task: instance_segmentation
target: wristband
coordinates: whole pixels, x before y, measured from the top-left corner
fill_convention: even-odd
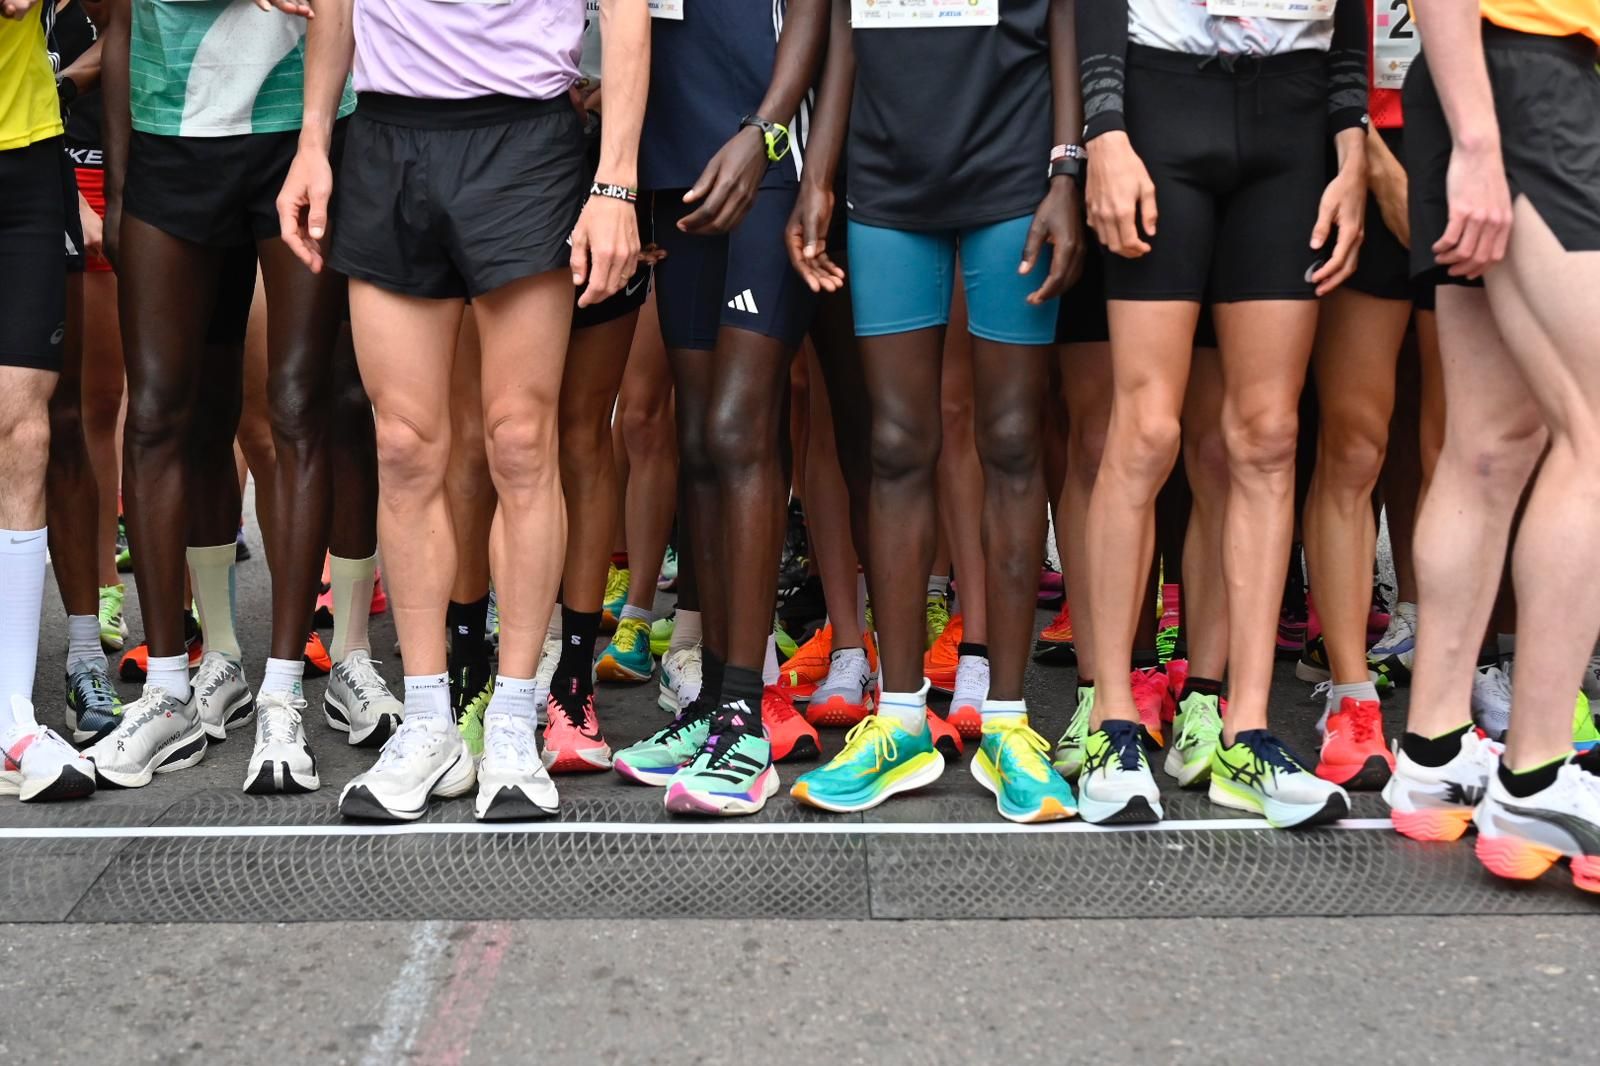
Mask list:
[[[790,146],[790,136],[788,128],[780,123],[769,121],[757,115],[747,115],[740,120],[740,129],[752,126],[758,128],[762,133],[769,162],[778,163],[788,154]]]
[[[1082,172],[1086,158],[1086,154],[1082,146],[1063,144],[1054,147],[1051,152],[1047,174],[1049,178],[1065,176],[1081,183]]]
[[[636,188],[608,183],[603,184],[596,181],[591,185],[590,196],[598,196],[633,203],[637,201],[638,192]]]

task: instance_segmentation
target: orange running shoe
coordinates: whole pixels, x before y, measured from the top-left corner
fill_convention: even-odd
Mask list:
[[[381,571],[375,568],[373,592],[369,610],[370,616],[376,616],[385,613],[388,607],[388,599],[382,584]]]
[[[816,729],[799,714],[793,703],[780,686],[772,685],[764,687],[762,703],[762,719],[773,762],[816,760],[820,755],[820,739]]]
[[[793,655],[781,665],[778,686],[791,702],[806,702],[828,676],[832,649],[832,623],[825,625],[803,644],[798,647]]]
[[[1073,641],[1073,632],[1068,605],[1064,602],[1060,610],[1041,632],[1038,638],[1038,645],[1070,645]]]
[[[929,709],[928,714],[928,725],[935,748],[948,760],[953,760],[962,755],[964,748],[961,731],[951,722]],[[981,716],[978,729],[981,733]]]
[[[1132,670],[1131,685],[1135,705],[1139,712],[1139,720],[1150,740],[1156,748],[1162,747],[1164,742],[1164,721],[1170,721],[1175,714],[1175,703],[1166,674],[1158,666]]]
[[[1382,788],[1394,772],[1395,760],[1383,737],[1381,707],[1377,700],[1341,699],[1339,709],[1328,716],[1316,776],[1353,790],[1372,790]]]
[[[142,642],[124,652],[119,661],[119,677],[126,682],[143,682],[148,676],[149,647],[147,642]],[[204,653],[203,640],[196,621],[186,611],[185,617],[186,649],[189,669],[197,669]]]
[[[313,629],[308,636],[304,651],[304,656],[306,667],[306,676],[313,677],[325,676],[331,672],[333,666],[330,655],[318,633]]]
[[[949,623],[931,649],[924,656],[924,674],[933,689],[948,693],[954,690],[959,661],[959,646],[963,639],[964,628],[962,614],[951,615]]]

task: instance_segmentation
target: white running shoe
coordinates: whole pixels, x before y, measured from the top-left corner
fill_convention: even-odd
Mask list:
[[[1100,730],[1088,734],[1085,744],[1085,759],[1078,781],[1078,814],[1087,822],[1094,824],[1156,823],[1164,816],[1159,789],[1149,765],[1138,722],[1107,719]]]
[[[1425,766],[1408,757],[1400,744],[1396,746],[1396,767],[1381,794],[1391,810],[1391,820],[1396,831],[1411,839],[1422,841],[1455,841],[1463,835],[1476,808],[1486,793],[1490,776],[1494,773],[1504,747],[1500,743],[1482,738],[1476,729],[1468,728],[1461,739],[1459,751],[1442,767]]]
[[[547,633],[534,679],[534,700],[536,711],[536,721],[541,727],[545,722],[550,687],[559,662],[562,645],[560,638]]]
[[[469,750],[447,715],[441,719],[412,717],[405,720],[385,744],[373,768],[348,782],[340,796],[340,812],[346,817],[410,822],[423,817],[430,795],[445,798],[460,796],[473,789],[476,779],[475,764]]]
[[[1498,773],[1491,774],[1485,796],[1472,819],[1479,832],[1475,848],[1478,859],[1495,875],[1512,880],[1535,880],[1562,858],[1568,858],[1575,886],[1590,893],[1600,893],[1600,778],[1570,760],[1559,768],[1555,783],[1527,798],[1515,797],[1503,786]]]
[[[257,712],[255,744],[249,760],[243,789],[247,794],[302,793],[314,791],[321,787],[316,764],[305,735],[302,718],[307,703],[304,698],[284,693],[262,693],[256,700]]]
[[[331,670],[324,698],[324,717],[330,728],[348,734],[348,743],[353,746],[379,747],[393,734],[403,716],[403,703],[392,695],[369,653],[357,650],[351,653]]]
[[[95,791],[95,769],[92,763],[54,732],[37,724],[32,703],[20,696],[9,697],[13,726],[7,734],[0,737],[0,795],[17,795],[22,802],[63,800],[87,797]]]
[[[702,667],[702,645],[698,643],[691,646],[668,650],[667,654],[662,658],[659,684],[658,707],[674,715],[700,695],[703,684]]]
[[[1496,665],[1480,666],[1474,678],[1471,699],[1471,712],[1476,723],[1494,740],[1503,740],[1510,723],[1512,699],[1512,686],[1510,673]]]
[[[187,702],[180,702],[159,686],[147,683],[139,699],[125,707],[118,726],[83,753],[94,765],[99,781],[123,788],[137,788],[149,784],[154,774],[170,772],[192,766],[202,759],[208,746],[207,731],[200,718],[196,689]]]
[[[249,724],[256,714],[254,698],[239,663],[217,652],[206,652],[191,683],[200,720],[208,737],[219,742],[225,740],[228,732]]]
[[[537,729],[532,719],[496,710],[491,702],[484,724],[484,753],[477,766],[478,788],[475,804],[475,817],[481,821],[518,821],[549,817],[557,812],[559,801],[557,789],[543,763],[537,745]]]
[[[1590,659],[1584,673],[1581,685],[1583,693],[1591,702],[1600,701],[1600,655],[1596,655]]]

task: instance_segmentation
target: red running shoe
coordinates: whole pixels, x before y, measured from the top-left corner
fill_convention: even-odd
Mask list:
[[[1171,691],[1169,679],[1159,666],[1133,670],[1130,679],[1135,705],[1139,712],[1139,719],[1149,739],[1157,749],[1164,744],[1164,722],[1171,721],[1176,712],[1176,703]]]
[[[1395,758],[1383,738],[1381,707],[1378,701],[1345,697],[1337,710],[1328,716],[1319,762],[1315,770],[1318,777],[1350,789],[1361,790],[1376,790],[1387,784],[1395,769]]]
[[[600,729],[593,692],[580,692],[578,680],[557,679],[548,699],[542,759],[552,773],[608,771],[613,763],[611,750]]]
[[[960,614],[952,615],[944,631],[925,655],[924,666],[924,675],[930,682],[933,689],[945,692],[953,692],[959,663],[959,646],[963,639],[963,620]]]
[[[1068,605],[1064,602],[1060,610],[1041,632],[1037,640],[1040,645],[1070,645],[1073,641],[1073,630]]]
[[[934,745],[947,760],[953,760],[961,756],[964,750],[961,731],[951,722],[935,713],[930,709],[927,716],[929,728]],[[981,733],[981,715],[978,726]]]
[[[816,760],[820,755],[820,739],[816,729],[797,712],[793,703],[779,686],[766,686],[763,691],[762,708],[762,719],[773,762]]]
[[[832,646],[832,624],[826,624],[796,650],[792,656],[780,666],[778,686],[791,702],[806,702],[829,674]]]
[[[304,651],[304,658],[306,666],[306,676],[313,677],[325,676],[331,672],[333,666],[330,655],[318,633],[313,629],[308,636]]]
[[[388,599],[382,584],[381,571],[375,569],[374,586],[369,612],[371,616],[381,615],[387,611],[388,605]]]

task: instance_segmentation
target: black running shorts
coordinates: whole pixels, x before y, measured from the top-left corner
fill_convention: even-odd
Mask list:
[[[1499,123],[1503,160],[1512,197],[1525,196],[1567,252],[1600,250],[1600,76],[1595,43],[1583,37],[1554,38],[1517,32],[1484,24],[1484,48]],[[1413,275],[1455,284],[1481,283],[1451,276],[1435,263],[1431,249],[1447,228],[1449,213],[1446,185],[1452,139],[1424,54],[1411,65],[1403,96],[1407,127],[1405,162],[1409,176],[1412,241],[1410,262]]]
[[[567,97],[541,100],[496,96],[459,100],[426,100],[363,92],[351,122],[343,166],[337,182],[330,265],[345,274],[393,292],[425,298],[477,297],[520,279],[567,267],[571,256],[569,241],[588,188],[583,123]]]
[[[60,371],[66,318],[66,262],[63,253],[68,224],[62,170],[70,171],[61,136],[0,152],[0,227],[0,277],[6,280],[0,291],[0,365],[52,371]],[[75,200],[71,217],[76,221]],[[81,250],[81,236],[75,244]]]
[[[1354,273],[1344,284],[1345,288],[1380,299],[1412,302],[1418,310],[1434,310],[1434,285],[1428,280],[1411,278],[1409,249],[1386,225],[1376,198],[1369,191],[1365,219],[1365,234]],[[1403,129],[1381,129],[1379,134],[1396,158],[1405,162]]]
[[[1326,257],[1308,247],[1327,177],[1328,130],[1326,54],[1310,50],[1266,57],[1204,57],[1130,45],[1127,62],[1125,106],[1127,134],[1154,182],[1159,218],[1151,252],[1138,259],[1107,256],[1107,293],[1111,299],[1219,302],[1315,298],[1310,276]]]
[[[1062,344],[1108,343],[1110,339],[1106,294],[1105,260],[1112,254],[1099,247],[1090,247],[1085,255],[1083,269],[1079,279],[1061,298],[1055,343]],[[1217,347],[1210,304],[1202,306],[1196,329],[1194,347]]]

